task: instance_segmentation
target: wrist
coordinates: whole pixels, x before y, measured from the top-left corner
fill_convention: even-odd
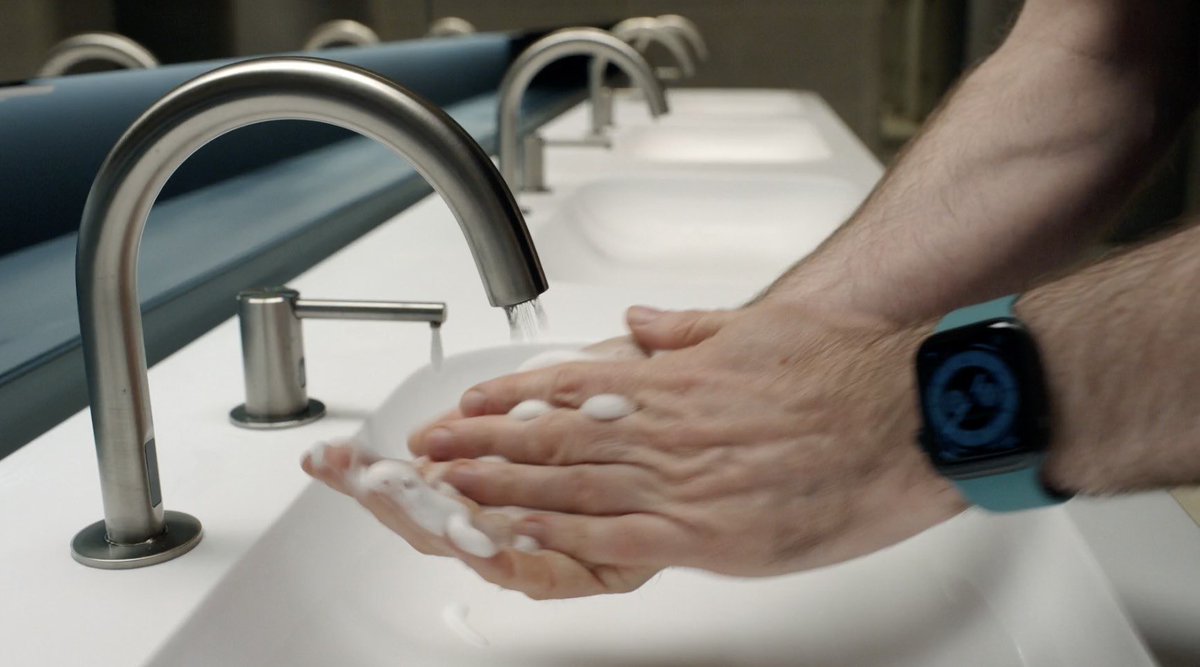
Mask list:
[[[867,495],[876,497],[880,510],[892,521],[898,522],[894,529],[912,534],[950,518],[965,509],[966,503],[952,484],[936,471],[919,445],[918,436],[922,421],[914,359],[921,344],[934,330],[934,323],[929,322],[893,330],[877,346],[878,372],[866,382],[878,386],[879,392],[873,413],[862,416],[863,423],[870,425],[871,433],[869,439],[880,446],[878,454],[888,467],[880,475],[875,492]]]
[[[1108,423],[1107,416],[1087,409],[1098,399],[1097,390],[1077,380],[1092,375],[1076,362],[1086,357],[1080,348],[1082,342],[1070,340],[1065,322],[1072,318],[1064,315],[1064,306],[1054,305],[1044,292],[1030,294],[1017,303],[1016,312],[1038,342],[1045,378],[1046,391],[1050,414],[1050,439],[1043,470],[1043,478],[1048,487],[1066,494],[1095,494],[1124,490],[1127,485],[1112,478],[1113,469],[1132,470],[1138,468],[1135,460],[1126,465],[1114,465],[1116,453],[1105,453],[1106,442],[1111,442],[1120,428],[1120,423]]]

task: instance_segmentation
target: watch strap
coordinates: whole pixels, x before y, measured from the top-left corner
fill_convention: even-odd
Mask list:
[[[1015,294],[1002,297],[986,302],[965,307],[954,311],[946,315],[936,326],[935,333],[994,319],[1015,318],[1014,306],[1020,295]]]
[[[980,507],[993,512],[1009,512],[1048,506],[1061,503],[1067,498],[1046,488],[1040,477],[1044,455],[1017,470],[966,479],[951,479],[962,495],[970,502]]]

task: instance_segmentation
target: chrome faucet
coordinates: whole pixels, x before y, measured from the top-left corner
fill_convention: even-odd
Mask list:
[[[614,36],[633,45],[640,55],[652,41],[662,44],[673,55],[683,76],[692,77],[695,73],[695,65],[681,31],[670,22],[665,23],[654,17],[636,17],[622,20],[610,30]],[[607,59],[598,58],[592,61],[589,72],[589,90],[591,101],[591,118],[590,137],[603,137],[606,127],[612,125],[613,105],[613,92],[604,85],[604,78],[608,65]],[[680,78],[673,73],[658,71],[655,76],[661,81],[667,78]]]
[[[463,230],[492,305],[509,306],[532,300],[548,287],[519,207],[487,155],[459,125],[441,110],[394,83],[361,69],[329,61],[288,57],[244,61],[206,73],[176,88],[139,117],[120,139],[99,170],[85,206],[78,240],[77,283],[82,343],[100,473],[105,519],[84,529],[73,539],[73,558],[86,565],[110,569],[132,568],[166,561],[190,550],[201,538],[200,522],[185,513],[164,511],[158,475],[138,290],[138,251],[147,216],[165,181],[188,156],[220,135],[249,124],[278,119],[302,119],[330,123],[374,138],[408,159],[444,198]]]
[[[364,46],[378,44],[380,40],[377,34],[368,26],[357,21],[346,19],[327,21],[316,28],[303,47],[303,51],[314,51],[339,45]]]
[[[652,115],[656,116],[666,113],[668,109],[664,91],[647,61],[628,43],[603,30],[592,28],[570,28],[553,32],[531,45],[513,61],[501,82],[498,124],[500,170],[506,181],[513,189],[522,189],[522,183],[519,170],[527,156],[520,155],[517,134],[517,124],[522,98],[529,84],[539,71],[551,62],[567,56],[590,55],[596,60],[608,59],[620,66],[645,93]]]
[[[674,30],[684,38],[691,47],[696,59],[702,62],[709,60],[709,51],[705,40],[697,25],[690,19],[684,16],[676,14],[666,14],[656,17],[660,26]]]
[[[425,36],[432,38],[459,37],[468,36],[476,33],[477,29],[474,25],[465,19],[454,16],[446,16],[438,19],[431,23]]]
[[[657,42],[670,52],[683,76],[690,77],[695,75],[695,62],[689,47],[689,43],[678,28],[653,17],[634,17],[618,22],[611,30],[612,34],[632,44],[640,53],[644,53],[651,42]]]
[[[60,76],[64,74],[77,64],[93,60],[107,61],[127,69],[146,69],[158,67],[159,62],[149,50],[130,38],[114,33],[95,32],[75,35],[64,40],[52,47],[37,74],[41,78]]]

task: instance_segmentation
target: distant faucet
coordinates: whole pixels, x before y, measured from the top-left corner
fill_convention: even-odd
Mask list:
[[[77,283],[82,343],[99,464],[105,519],[82,530],[73,541],[73,558],[86,565],[110,569],[132,568],[166,561],[190,550],[200,540],[200,522],[185,513],[163,511],[150,403],[138,289],[138,251],[147,216],[165,181],[188,156],[220,135],[248,124],[279,119],[317,120],[350,129],[380,141],[408,159],[444,198],[465,234],[492,305],[509,306],[532,300],[548,287],[519,207],[487,155],[459,125],[441,110],[386,79],[352,66],[313,59],[288,57],[245,61],[214,70],[176,88],[144,113],[119,140],[100,169],[85,207],[78,240]]]
[[[695,65],[682,35],[682,31],[664,24],[652,17],[636,17],[621,21],[612,28],[611,33],[620,39],[632,44],[641,55],[651,41],[659,42],[670,51],[685,76],[695,76]],[[611,91],[604,86],[604,78],[609,62],[601,57],[592,62],[589,72],[589,89],[591,101],[591,125],[589,137],[602,137],[606,127],[612,124],[613,100]],[[663,77],[656,75],[661,82]]]
[[[429,27],[425,37],[456,37],[467,36],[476,33],[476,29],[474,25],[463,18],[452,16],[436,19]]]
[[[498,121],[500,170],[507,183],[515,189],[520,189],[521,183],[518,172],[524,156],[520,155],[517,137],[517,124],[522,98],[529,84],[540,70],[553,61],[570,56],[589,55],[596,59],[610,59],[624,70],[644,92],[653,117],[666,113],[668,109],[664,91],[647,61],[628,43],[603,30],[592,28],[570,28],[553,32],[531,45],[511,64],[500,85],[500,100]]]
[[[654,17],[634,17],[622,21],[613,26],[610,32],[616,36],[632,44],[643,54],[651,42],[660,43],[669,51],[684,75],[690,77],[695,75],[695,62],[689,49],[689,43],[680,30],[676,27],[665,23]]]
[[[107,61],[127,69],[145,69],[158,67],[159,62],[149,50],[130,38],[114,33],[95,32],[75,35],[60,42],[51,48],[44,63],[36,75],[42,78],[61,76],[80,63],[93,60]]]
[[[303,47],[303,51],[314,51],[335,46],[347,45],[352,46],[367,46],[380,43],[380,37],[369,27],[357,21],[346,19],[328,21],[318,26]]]
[[[710,58],[708,48],[703,36],[695,22],[684,16],[676,14],[666,14],[656,17],[659,24],[664,27],[675,30],[687,40],[694,54],[699,61],[706,61]]]

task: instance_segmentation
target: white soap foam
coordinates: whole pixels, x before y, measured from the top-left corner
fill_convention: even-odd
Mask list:
[[[615,394],[600,394],[588,398],[580,407],[580,411],[593,419],[600,421],[610,421],[620,419],[629,415],[636,411],[637,407],[631,400],[623,396]]]
[[[565,363],[578,362],[597,361],[597,356],[581,350],[551,350],[534,356],[526,360],[516,368],[516,372],[526,372],[545,368]]]
[[[327,450],[329,446],[328,443],[320,442],[315,445],[305,453],[305,457],[309,460],[311,467],[315,470],[320,470],[325,467],[326,463],[325,459]]]
[[[439,493],[427,484],[415,467],[406,462],[389,459],[385,459],[372,464],[363,475],[361,484],[368,490],[387,495],[402,508],[413,521],[423,529],[438,536],[445,536],[447,520],[454,514],[467,512],[466,507],[456,500]]]
[[[554,409],[552,405],[545,401],[538,399],[528,399],[517,404],[508,412],[508,416],[519,421],[528,421],[549,413]]]
[[[476,646],[489,646],[489,641],[467,623],[467,618],[470,610],[467,605],[459,603],[450,603],[443,608],[442,617],[444,624],[452,631],[465,641]]]
[[[509,461],[507,458],[501,455],[496,455],[486,455],[478,457],[476,460],[485,462],[498,463],[508,463]]]
[[[445,523],[446,536],[454,546],[463,551],[480,558],[490,558],[498,553],[498,549],[489,537],[471,524],[465,512],[451,515]]]
[[[525,553],[534,553],[540,549],[540,545],[536,539],[530,536],[524,535],[518,535],[513,538],[512,548],[517,551]]]

